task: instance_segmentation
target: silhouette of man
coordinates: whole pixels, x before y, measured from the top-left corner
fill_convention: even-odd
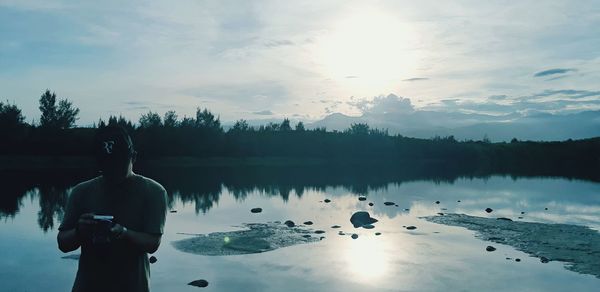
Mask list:
[[[77,185],[71,190],[64,218],[60,226],[57,238],[59,249],[64,252],[69,252],[81,247],[78,270],[72,291],[149,291],[150,270],[147,253],[153,253],[159,248],[166,215],[166,191],[158,182],[132,172],[132,167],[137,155],[130,137],[122,127],[107,126],[97,130],[94,140],[94,149],[101,175]]]

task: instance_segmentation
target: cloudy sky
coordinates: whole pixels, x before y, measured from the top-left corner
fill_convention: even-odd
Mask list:
[[[84,1],[0,0],[0,98],[15,103],[23,109],[28,121],[40,117],[37,107],[40,94],[47,88],[73,101],[81,110],[79,124],[85,125],[109,115],[122,114],[136,121],[142,112],[176,110],[180,116],[192,114],[197,106],[209,108],[224,120],[274,118],[316,120],[335,112],[356,116],[372,110],[400,113],[417,109],[495,114],[536,112],[567,113],[600,108],[600,1],[240,1]]]

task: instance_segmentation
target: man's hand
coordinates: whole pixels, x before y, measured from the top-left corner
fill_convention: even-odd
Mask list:
[[[97,224],[93,219],[94,213],[85,213],[80,216],[76,228],[59,232],[57,238],[59,249],[64,252],[69,252],[75,250],[80,247],[83,238],[89,238],[92,233],[94,224]]]
[[[153,234],[131,230],[117,223],[110,230],[113,237],[118,240],[124,240],[129,242],[143,251],[147,253],[154,253],[158,248],[160,244],[161,238],[161,234]]]
[[[117,223],[110,229],[112,237],[116,239],[122,239],[128,231],[129,230],[125,227]]]

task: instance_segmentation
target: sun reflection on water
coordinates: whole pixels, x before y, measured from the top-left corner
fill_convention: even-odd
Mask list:
[[[359,282],[369,282],[389,276],[391,263],[390,264],[391,256],[385,252],[390,250],[389,246],[390,242],[381,237],[376,237],[373,235],[364,235],[355,240],[346,240],[344,245],[343,252],[346,263],[347,272],[351,274],[353,280]],[[394,258],[402,255],[394,254]]]

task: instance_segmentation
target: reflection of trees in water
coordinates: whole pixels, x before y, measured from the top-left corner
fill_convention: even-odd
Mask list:
[[[61,222],[64,216],[68,194],[66,189],[64,189],[53,187],[43,187],[38,189],[38,194],[40,210],[38,213],[38,223],[41,229],[45,232],[54,228],[54,218],[56,217],[58,222]]]
[[[365,195],[374,191],[385,191],[390,184],[400,184],[411,181],[424,180],[436,183],[452,183],[459,178],[474,178],[489,177],[492,173],[488,171],[467,172],[451,165],[424,165],[386,166],[353,166],[343,165],[287,167],[208,167],[186,168],[147,168],[136,172],[154,179],[161,183],[168,191],[168,207],[172,209],[179,198],[185,204],[194,204],[196,213],[206,213],[217,204],[225,189],[241,202],[254,193],[280,198],[286,203],[293,194],[299,198],[307,191],[327,192],[327,188],[343,188],[354,195]],[[39,199],[38,225],[45,231],[54,229],[64,216],[68,188],[84,180],[95,176],[95,172],[78,170],[70,172],[58,171],[14,172],[4,175],[0,174],[3,191],[0,197],[0,218],[14,217],[22,204],[22,199],[28,193],[35,199]]]

